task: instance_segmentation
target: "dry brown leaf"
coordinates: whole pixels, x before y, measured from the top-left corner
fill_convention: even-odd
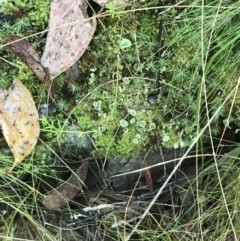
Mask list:
[[[0,90],[0,123],[2,130],[4,136],[14,156],[14,162],[12,168],[7,172],[10,173],[16,165],[20,163],[23,159],[31,153],[35,146],[37,142],[39,136],[40,130],[38,118],[38,112],[37,110],[31,94],[27,88],[22,84],[20,80],[14,78],[12,86],[7,90]]]
[[[53,0],[51,4],[51,8],[49,26],[50,29],[48,33],[47,40],[44,52],[41,61],[42,65],[47,68],[51,79],[55,78],[59,75],[64,72],[74,64],[82,55],[85,51],[90,42],[95,31],[96,25],[96,19],[86,20],[88,17],[86,8],[87,8],[86,0]]]
[[[65,183],[58,187],[53,191],[51,191],[48,195],[43,198],[42,203],[46,208],[51,209],[55,209],[63,206],[70,200],[72,200],[81,189],[86,178],[88,169],[88,161],[87,161],[82,162],[82,163]]]
[[[149,191],[152,192],[154,190],[152,177],[149,169],[147,169],[143,172],[145,172],[145,176],[148,187],[149,187]],[[147,165],[145,161],[144,161],[143,165],[145,169],[147,166]]]
[[[6,46],[23,61],[33,72],[41,82],[45,83],[47,75],[43,67],[40,62],[41,62],[39,54],[38,54],[34,48],[28,41],[17,36],[9,36],[6,41],[6,43],[10,43],[10,44]],[[16,41],[18,42],[13,42]]]

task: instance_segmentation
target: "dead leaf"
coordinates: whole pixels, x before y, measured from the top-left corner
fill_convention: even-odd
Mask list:
[[[42,65],[47,68],[50,75],[50,79],[53,79],[71,67],[82,55],[85,51],[90,42],[95,31],[96,25],[96,19],[87,20],[88,17],[86,7],[87,9],[87,4],[86,0],[53,0],[51,4],[51,8],[49,26],[50,29],[48,33],[47,40],[44,52],[41,61]]]
[[[149,188],[149,191],[152,192],[154,190],[152,176],[151,178],[151,174],[149,170],[150,169],[147,169],[143,172],[145,172],[145,176],[147,184]],[[147,167],[147,166],[144,160],[143,166],[146,167]]]
[[[72,200],[81,189],[86,178],[88,169],[88,161],[87,161],[82,162],[82,163],[65,183],[58,187],[43,198],[42,203],[46,208],[51,209],[55,209],[63,206],[70,200]]]
[[[6,43],[10,43],[10,44],[6,46],[23,61],[33,72],[41,82],[45,83],[46,79],[47,79],[47,75],[43,67],[40,62],[41,62],[40,57],[36,50],[34,48],[28,41],[17,36],[9,36],[6,41]],[[16,41],[18,42],[13,42]]]
[[[23,159],[31,153],[37,143],[40,131],[39,123],[38,118],[38,112],[35,105],[34,101],[28,89],[15,77],[12,86],[7,90],[0,90],[0,125],[2,129],[3,134],[14,156],[14,162],[12,168],[7,172],[10,173],[16,165],[20,163]]]

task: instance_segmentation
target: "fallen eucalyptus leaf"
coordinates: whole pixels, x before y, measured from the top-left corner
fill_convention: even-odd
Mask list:
[[[23,159],[31,153],[37,143],[40,131],[39,123],[38,118],[38,112],[30,92],[18,79],[14,78],[13,84],[9,89],[0,91],[0,123],[2,130],[2,132],[14,156],[14,161],[13,165],[8,172],[9,174],[16,165],[20,163]]]
[[[63,206],[70,200],[72,200],[81,189],[86,178],[88,169],[88,161],[83,161],[82,163],[64,184],[61,185],[54,190],[52,191],[46,196],[42,199],[42,203],[46,208],[51,209],[55,209]]]
[[[10,43],[10,44],[6,46],[23,61],[33,72],[41,82],[45,83],[47,78],[47,75],[44,68],[41,64],[40,56],[34,48],[28,41],[17,36],[9,36],[6,41],[6,43]]]
[[[95,31],[96,25],[96,19],[88,20],[87,9],[87,0],[53,0],[51,4],[51,8],[49,26],[49,30],[47,38],[46,46],[41,60],[42,65],[47,69],[52,80],[65,71],[71,67],[82,55],[85,51],[89,44]]]

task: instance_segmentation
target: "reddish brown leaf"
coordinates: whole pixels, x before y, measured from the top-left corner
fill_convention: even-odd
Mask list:
[[[4,136],[15,158],[14,163],[8,173],[12,171],[13,168],[32,152],[37,142],[40,130],[38,119],[38,112],[30,92],[21,82],[21,81],[15,78],[12,86],[8,90],[4,90],[0,91],[0,123],[2,130]]]
[[[44,69],[44,68],[41,64],[40,57],[32,45],[26,40],[16,36],[9,36],[6,41],[6,43],[10,43],[7,47],[23,61],[33,72],[41,82],[45,83],[47,75]],[[18,42],[13,42],[16,41]]]
[[[70,200],[72,200],[81,189],[86,178],[88,169],[88,161],[84,161],[76,170],[66,182],[49,193],[48,195],[43,198],[42,203],[46,208],[51,209],[55,209],[63,206]]]
[[[96,19],[87,20],[88,17],[86,8],[87,8],[87,0],[53,0],[51,4],[51,8],[49,26],[50,29],[48,33],[46,45],[41,61],[42,65],[49,70],[50,79],[53,79],[71,67],[82,55],[85,51],[90,42],[95,31],[96,25]]]
[[[150,192],[152,192],[154,190],[152,176],[151,178],[151,174],[149,170],[150,169],[146,169],[145,171],[145,175],[146,181],[148,185]],[[144,161],[143,166],[146,167],[147,167],[146,163]]]

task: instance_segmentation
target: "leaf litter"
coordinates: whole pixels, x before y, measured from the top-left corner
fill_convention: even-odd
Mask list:
[[[9,36],[6,41],[10,50],[14,53],[32,70],[39,80],[45,84],[48,77],[52,80],[76,63],[88,46],[96,29],[96,18],[89,19],[87,12],[87,0],[75,0],[71,1],[59,0],[53,0],[51,4],[51,9],[49,25],[49,31],[45,48],[43,55],[41,59],[39,55],[32,45],[28,41],[17,36]],[[40,131],[38,119],[38,113],[31,95],[28,89],[19,80],[15,78],[11,87],[7,90],[0,91],[0,103],[1,113],[0,123],[3,134],[14,156],[14,164],[8,172],[9,174],[16,165],[32,152],[37,142]]]
[[[41,64],[40,56],[34,48],[28,41],[17,36],[9,36],[5,42],[9,45],[6,46],[25,63],[33,72],[41,82],[45,83],[47,75],[44,68]]]
[[[50,209],[54,209],[59,208],[63,206],[70,200],[72,200],[81,189],[86,179],[87,174],[88,170],[88,161],[86,160],[81,163],[81,164],[72,174],[68,180],[63,184],[58,187],[54,190],[52,191],[46,196],[42,199],[42,203],[46,208]]]
[[[73,0],[69,1],[63,0],[53,0],[51,4],[50,18],[49,25],[49,31],[47,36],[47,40],[43,55],[41,59],[41,64],[47,69],[52,80],[62,73],[68,69],[82,56],[89,44],[95,31],[96,27],[96,18],[88,19],[87,8],[87,0]]]
[[[92,38],[96,28],[96,18],[89,19],[87,12],[87,0],[76,0],[70,1],[60,0],[53,0],[51,4],[51,8],[49,26],[49,30],[46,44],[42,59],[32,45],[28,41],[16,36],[9,36],[6,41],[8,48],[20,58],[34,73],[39,80],[45,84],[49,76],[51,81],[75,64],[85,51],[89,44]],[[38,112],[32,97],[28,89],[18,79],[14,78],[13,84],[8,90],[0,90],[0,124],[6,141],[14,156],[14,163],[7,173],[11,172],[17,164],[21,163],[23,159],[31,153],[37,143],[40,131]],[[42,202],[47,208],[52,209],[63,206],[66,202],[74,197],[82,186],[82,183],[86,178],[88,166],[87,162],[84,162],[72,175],[67,182],[59,187],[44,198]]]
[[[40,131],[38,112],[31,94],[27,88],[15,77],[13,83],[9,89],[0,91],[0,123],[2,130],[2,132],[6,140],[8,145],[12,152],[14,156],[14,161],[13,166],[9,169],[8,173],[10,173],[17,164],[21,163],[23,159],[31,153],[37,143]]]
[[[45,87],[48,91],[51,96],[53,96],[55,88],[55,82],[49,81],[49,74],[47,70],[42,66],[39,54],[37,52],[34,48],[28,41],[17,36],[14,36],[10,35],[5,42],[6,42],[8,48],[24,62],[32,71],[41,82],[44,83]]]

